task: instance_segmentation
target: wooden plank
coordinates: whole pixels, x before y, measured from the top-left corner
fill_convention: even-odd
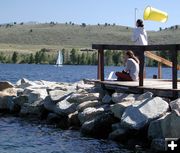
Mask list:
[[[156,60],[156,61],[161,63],[167,66],[172,67],[173,66],[172,62],[155,54],[151,53],[150,51],[146,51],[145,54],[145,56],[151,59]],[[180,70],[180,66],[178,64],[177,69]]]

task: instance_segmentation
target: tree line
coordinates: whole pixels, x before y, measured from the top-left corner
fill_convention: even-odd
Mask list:
[[[0,52],[0,62],[3,63],[19,63],[38,64],[55,64],[58,54],[58,52],[52,52],[47,49],[41,49],[41,50],[34,53],[26,54],[28,53],[22,53],[16,52],[16,51],[11,54],[8,54],[4,52]],[[77,49],[73,48],[70,50],[66,49],[62,49],[63,63],[65,65],[97,65],[98,61],[98,56],[96,51],[81,51]],[[104,54],[104,64],[108,66],[124,66],[124,51],[116,51],[106,50]],[[170,52],[166,51],[161,51],[156,53],[157,54],[169,60],[171,60],[171,56]],[[158,63],[155,61],[147,58],[146,61],[146,66],[157,66]],[[180,55],[178,55],[178,61],[180,64]]]

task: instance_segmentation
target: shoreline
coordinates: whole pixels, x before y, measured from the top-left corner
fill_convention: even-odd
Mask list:
[[[164,151],[165,147],[165,137],[180,137],[180,97],[176,100],[172,101],[170,99],[159,97],[154,97],[152,93],[148,92],[140,95],[130,93],[114,92],[106,90],[97,84],[80,81],[75,83],[53,82],[41,80],[42,81],[32,81],[25,79],[21,79],[15,84],[5,81],[0,83],[0,112],[6,114],[14,115],[20,117],[41,121],[65,130],[68,129],[75,129],[80,131],[83,136],[86,136],[100,139],[113,140],[123,145],[129,149],[137,150],[138,149],[149,149],[153,151]]]

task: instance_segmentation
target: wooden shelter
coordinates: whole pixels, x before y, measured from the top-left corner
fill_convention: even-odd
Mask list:
[[[111,88],[123,87],[132,88],[140,90],[140,92],[143,92],[147,90],[154,91],[157,93],[157,91],[163,91],[163,95],[167,95],[168,93],[168,96],[175,99],[176,98],[180,95],[180,87],[178,88],[180,85],[178,79],[178,69],[180,69],[180,66],[178,66],[177,56],[180,49],[180,44],[176,44],[158,45],[136,46],[138,45],[121,45],[101,44],[93,44],[91,49],[95,49],[98,50],[98,67],[97,78],[96,82],[98,82],[106,86],[107,87],[111,86]],[[116,82],[109,81],[105,81],[104,78],[104,50],[121,50],[123,51],[132,50],[137,52],[140,62],[139,82],[130,82],[114,81]],[[164,79],[159,80],[155,80],[151,79],[152,80],[145,79],[144,81],[144,68],[145,56],[146,56],[159,62],[159,79],[161,76],[161,72],[160,74],[161,68],[161,64],[164,64],[168,66],[172,67],[172,80],[162,80]],[[165,59],[154,54],[152,53],[155,51],[169,51],[171,54],[171,61],[169,61]]]

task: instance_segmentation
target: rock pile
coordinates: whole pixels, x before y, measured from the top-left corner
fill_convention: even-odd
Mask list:
[[[151,142],[151,148],[158,150],[164,150],[165,145],[163,141],[166,137],[171,138],[173,137],[180,138],[180,98],[169,103],[160,97],[154,97],[152,93],[148,92],[141,95],[116,92],[112,94],[98,86],[81,81],[74,83],[63,83],[44,81],[45,80],[37,81],[32,81],[25,79],[21,79],[15,84],[8,82],[0,82],[0,111],[18,114],[23,117],[34,117],[38,119],[44,119],[49,123],[54,124],[63,129],[73,128],[80,129],[81,133],[85,135],[97,138],[106,138],[120,142],[129,146],[135,147],[137,145],[149,145]]]

